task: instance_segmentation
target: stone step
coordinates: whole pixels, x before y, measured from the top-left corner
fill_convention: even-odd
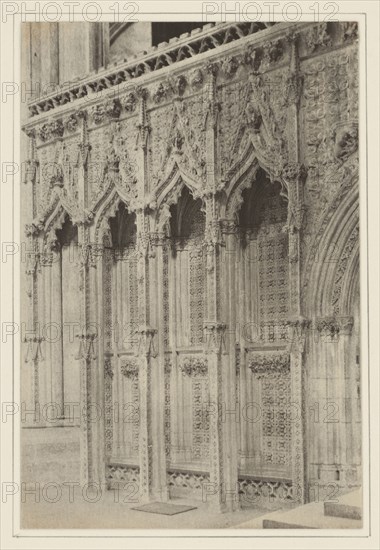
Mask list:
[[[325,516],[337,517],[344,518],[352,520],[362,520],[362,493],[361,489],[359,489],[346,494],[339,498],[339,502],[324,502],[324,512]]]
[[[324,512],[324,502],[314,502],[287,510],[278,510],[274,512],[267,513],[253,520],[242,523],[236,526],[236,528],[243,529],[335,529],[358,529],[362,528],[362,519],[332,516],[326,516]]]

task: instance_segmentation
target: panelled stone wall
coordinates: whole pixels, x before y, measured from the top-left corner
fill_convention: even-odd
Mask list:
[[[358,29],[356,23],[280,24],[255,32],[245,24],[214,26],[150,53],[140,65],[138,60],[61,93],[30,103],[31,117],[23,128],[28,137],[23,194],[27,209],[25,224],[28,247],[24,308],[28,330],[24,345],[23,398],[30,408],[56,402],[60,415],[53,432],[80,424],[80,473],[82,482],[137,483],[140,500],[167,500],[176,490],[198,492],[219,510],[235,509],[264,495],[271,501],[301,503],[315,498],[316,491],[343,490],[361,483],[358,261]],[[66,410],[71,402],[80,402],[80,414],[73,419]],[[181,54],[196,37],[197,49],[190,55]],[[48,425],[41,416],[32,425]],[[209,47],[217,35],[220,45]]]

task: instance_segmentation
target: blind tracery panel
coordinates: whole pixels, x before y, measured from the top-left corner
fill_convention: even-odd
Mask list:
[[[200,200],[194,200],[185,187],[177,204],[171,208],[171,218],[170,225],[172,244],[166,268],[164,260],[164,274],[168,272],[168,301],[172,306],[168,310],[169,326],[169,348],[173,354],[171,371],[167,374],[170,385],[170,435],[169,461],[170,467],[179,467],[190,469],[208,468],[209,454],[209,425],[206,413],[209,396],[207,365],[200,354],[203,350],[203,327],[205,316],[206,283],[205,276],[205,257],[203,244],[205,225],[205,217]],[[194,351],[195,355],[186,355]]]
[[[247,475],[274,479],[291,477],[290,374],[290,360],[284,351],[287,344],[287,325],[289,305],[288,235],[283,229],[287,220],[287,206],[280,194],[280,186],[270,182],[263,171],[258,170],[254,184],[243,192],[243,202],[239,215],[240,237],[237,241],[237,293],[239,297],[237,319],[242,318],[242,330],[237,334],[240,346],[238,375],[239,379],[238,391],[241,411],[240,436],[240,473]]]

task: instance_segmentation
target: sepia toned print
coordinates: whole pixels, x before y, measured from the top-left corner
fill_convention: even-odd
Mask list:
[[[21,522],[23,528],[332,528],[362,528],[362,482],[359,300],[358,23],[352,22],[269,23],[103,23],[23,23],[22,69],[33,95],[23,111],[23,154],[22,223],[27,238],[22,293],[23,348],[21,411]]]

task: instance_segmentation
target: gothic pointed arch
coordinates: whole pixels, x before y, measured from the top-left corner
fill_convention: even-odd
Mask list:
[[[113,189],[106,199],[102,201],[102,203],[99,207],[94,220],[93,227],[93,240],[96,245],[102,245],[105,237],[110,240],[111,239],[109,221],[110,219],[115,217],[121,203],[125,204],[123,200],[116,189]]]
[[[222,210],[223,217],[230,219],[234,218],[236,216],[243,201],[242,195],[243,191],[251,185],[259,166],[258,162],[251,144],[248,144],[240,159],[235,164],[233,168],[226,175],[227,181],[224,190],[224,198]]]
[[[174,169],[170,177],[166,181],[158,190],[156,194],[156,209],[155,226],[157,231],[163,231],[170,218],[170,207],[178,202],[178,200],[185,186],[195,198],[199,198],[200,193],[195,182],[180,170],[177,164],[174,164]]]
[[[346,182],[336,194],[325,210],[306,262],[305,271],[303,275],[303,288],[305,304],[308,314],[317,316],[342,314],[348,306],[346,289],[352,288],[353,282],[356,276],[359,263],[359,212],[358,191],[355,174],[350,181]]]
[[[58,230],[62,229],[63,225],[68,217],[72,223],[72,218],[70,214],[62,204],[59,199],[53,211],[49,217],[46,221],[43,228],[44,234],[44,244],[50,247],[54,246],[57,238],[56,233]]]
[[[224,200],[222,204],[221,216],[230,219],[235,219],[243,202],[243,193],[245,189],[251,187],[258,173],[265,173],[266,177],[272,184],[276,184],[280,186],[279,194],[288,200],[287,187],[281,175],[274,177],[267,165],[260,160],[251,141],[247,141],[242,151],[240,156],[234,165],[227,174],[227,182],[224,191]]]

